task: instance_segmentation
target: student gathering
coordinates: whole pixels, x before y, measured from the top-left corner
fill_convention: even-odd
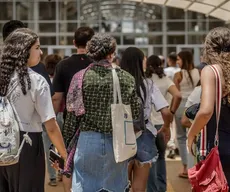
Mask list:
[[[230,77],[230,29],[223,27],[217,27],[208,32],[204,40],[200,63],[194,63],[193,54],[190,50],[183,50],[177,53],[173,52],[166,57],[159,55],[146,55],[138,46],[126,48],[121,54],[117,55],[117,44],[114,37],[106,33],[95,33],[93,29],[87,26],[78,28],[73,33],[73,45],[76,50],[72,55],[63,57],[58,54],[43,55],[38,34],[29,28],[19,20],[12,20],[5,23],[2,28],[3,40],[0,44],[0,192],[45,192],[46,174],[49,178],[48,185],[55,187],[59,182],[63,182],[63,192],[167,192],[167,182],[166,158],[174,159],[179,156],[181,160],[181,168],[174,176],[190,182],[194,192],[227,192],[230,184],[230,138]]]

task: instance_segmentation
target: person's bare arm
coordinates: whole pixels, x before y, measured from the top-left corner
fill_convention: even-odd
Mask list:
[[[55,93],[52,98],[52,101],[55,113],[57,114],[60,110],[61,104],[63,100],[64,96],[64,93],[62,92],[55,92]]]
[[[180,82],[182,81],[182,77],[181,72],[176,72],[178,73],[175,73],[173,80],[174,83],[179,91],[180,91]]]
[[[67,156],[67,154],[63,139],[63,138],[58,125],[55,119],[56,118],[53,118],[49,120],[44,123],[45,127],[47,131],[47,133],[51,141],[57,149],[61,156],[66,160]]]
[[[170,129],[170,125],[172,117],[172,115],[167,107],[163,108],[160,110],[164,123],[162,127],[159,131],[159,132],[163,132],[165,136],[165,143],[167,144],[170,139],[171,135]]]
[[[181,93],[180,92],[176,86],[174,85],[173,85],[169,87],[168,91],[172,96],[172,100],[170,108],[170,111],[174,114],[178,108],[182,99]]]
[[[190,128],[192,124],[188,118],[184,115],[183,114],[181,121],[182,126],[187,127],[185,128]]]
[[[201,77],[201,86],[202,90],[201,103],[200,108],[193,122],[188,134],[188,146],[190,151],[191,149],[191,147],[194,139],[197,134],[203,129],[210,119],[214,111],[215,99],[215,93],[216,81],[215,76],[211,68],[210,67],[206,67],[202,70]]]

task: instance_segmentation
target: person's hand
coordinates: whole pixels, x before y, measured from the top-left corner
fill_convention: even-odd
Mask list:
[[[159,133],[163,133],[164,135],[165,144],[167,144],[171,137],[171,133],[170,128],[171,127],[163,125],[162,128],[157,132]]]
[[[196,138],[197,137],[190,134],[188,134],[187,141],[187,149],[189,153],[191,153],[194,157],[195,155],[193,151],[193,148],[192,147],[193,143],[195,143]]]

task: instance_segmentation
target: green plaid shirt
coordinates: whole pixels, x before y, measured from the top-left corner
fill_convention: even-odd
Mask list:
[[[85,109],[85,113],[80,120],[80,127],[81,131],[91,131],[107,133],[112,133],[111,107],[111,105],[113,102],[113,85],[112,70],[108,68],[101,66],[94,66],[86,72],[83,82],[83,100]],[[139,117],[140,107],[140,101],[136,93],[135,82],[134,78],[128,73],[120,69],[116,69],[117,73],[120,83],[122,100],[123,104],[130,105],[132,111],[133,119],[137,119]]]

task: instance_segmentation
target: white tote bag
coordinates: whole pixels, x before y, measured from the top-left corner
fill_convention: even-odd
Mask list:
[[[120,86],[119,80],[115,69],[112,69],[113,81],[113,104],[111,104],[111,115],[112,119],[113,135],[113,147],[115,159],[116,163],[124,161],[132,157],[136,154],[137,150],[136,137],[134,131],[131,109],[130,105],[126,105],[122,104],[122,102]],[[117,101],[117,97],[118,99],[118,104]]]

